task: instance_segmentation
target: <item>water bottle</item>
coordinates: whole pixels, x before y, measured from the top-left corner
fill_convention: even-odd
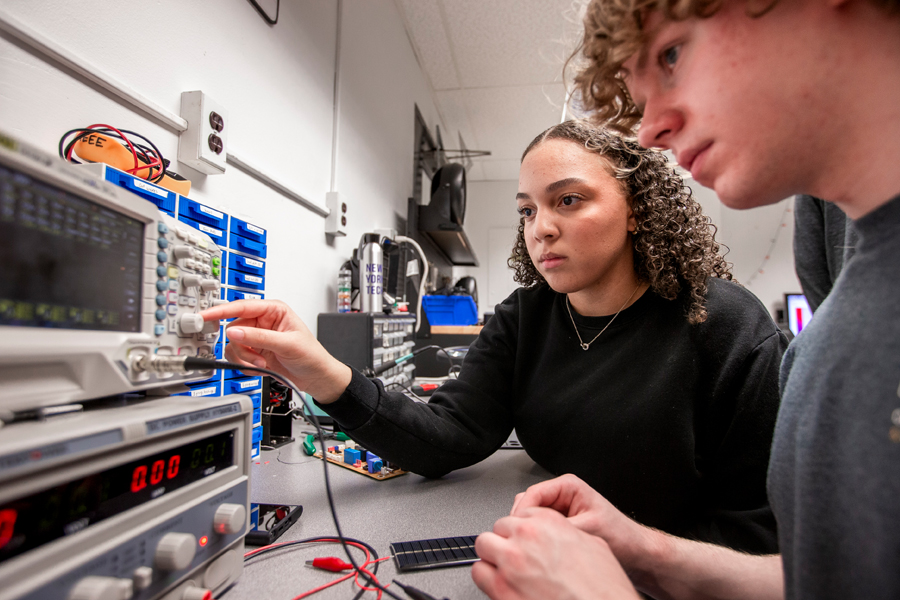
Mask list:
[[[381,235],[373,233],[365,233],[360,240],[359,261],[359,285],[360,311],[364,313],[379,313],[383,311],[383,251],[380,244]]]
[[[351,270],[347,268],[343,268],[339,271],[337,287],[337,311],[340,313],[346,313],[351,311],[351,297],[352,275]]]

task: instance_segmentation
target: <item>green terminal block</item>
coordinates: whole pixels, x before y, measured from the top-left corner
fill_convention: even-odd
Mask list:
[[[305,455],[311,456],[315,454],[314,437],[312,434],[306,436],[306,437],[302,444]]]
[[[335,434],[335,438],[339,441],[345,441],[350,440],[350,438],[347,434],[342,432],[339,432]]]

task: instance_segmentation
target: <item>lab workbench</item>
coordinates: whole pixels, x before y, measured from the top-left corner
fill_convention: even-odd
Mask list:
[[[381,481],[329,464],[329,474],[341,528],[345,536],[358,539],[372,545],[381,557],[390,556],[389,545],[393,542],[472,535],[490,530],[496,520],[508,514],[516,494],[534,483],[550,478],[551,474],[538,466],[521,449],[502,449],[481,463],[451,473],[439,479],[428,479],[412,473]],[[302,517],[277,541],[281,542],[336,534],[326,498],[321,460],[305,455],[300,444],[304,423],[297,421],[294,425],[296,442],[273,450],[264,450],[252,466],[251,501],[257,503],[303,506]],[[341,575],[306,567],[306,561],[325,556],[347,557],[337,544],[287,548],[246,562],[241,579],[218,600],[290,600],[303,592],[327,583]],[[399,573],[392,558],[380,563],[377,576],[383,585],[395,579],[429,593],[436,598],[460,600],[486,597],[470,579],[471,566],[452,567]],[[353,598],[358,590],[350,579],[311,596],[324,600]],[[399,597],[407,597],[396,585],[391,587]],[[367,592],[362,598],[376,598],[375,592]],[[363,553],[355,553],[359,561]]]

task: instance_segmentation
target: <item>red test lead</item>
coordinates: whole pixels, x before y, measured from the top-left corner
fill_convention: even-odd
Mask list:
[[[336,557],[320,557],[310,561],[306,561],[306,565],[311,567],[334,572],[339,572],[349,570],[353,570],[354,567],[350,564]]]

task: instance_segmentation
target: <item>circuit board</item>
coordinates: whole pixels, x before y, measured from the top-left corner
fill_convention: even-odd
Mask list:
[[[382,467],[381,469],[370,473],[365,462],[356,461],[353,465],[344,461],[343,449],[336,452],[328,451],[327,456],[328,462],[377,480],[385,480],[407,474],[407,471],[397,468]],[[318,451],[313,454],[316,458],[322,458],[322,453]]]

